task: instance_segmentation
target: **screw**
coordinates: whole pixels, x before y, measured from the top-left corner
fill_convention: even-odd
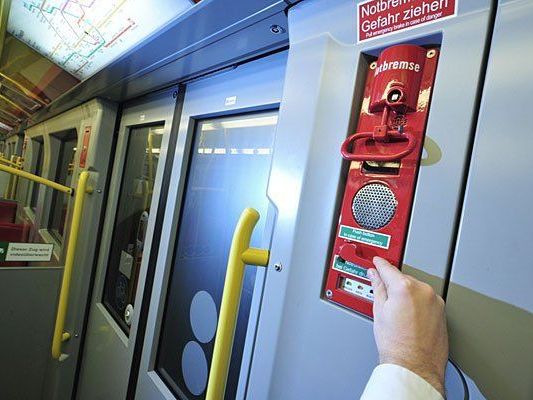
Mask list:
[[[271,33],[276,34],[281,34],[285,32],[285,29],[282,27],[278,25],[271,25],[270,28]]]
[[[429,50],[427,53],[427,58],[432,58],[436,55],[436,51],[434,50]]]
[[[332,298],[333,294],[331,290],[328,289],[326,292],[326,297],[328,298]]]
[[[96,192],[100,194],[102,193],[102,189],[97,189]]]
[[[176,99],[178,95],[178,92],[176,91],[174,91],[172,95],[173,98]]]
[[[281,263],[276,263],[274,266],[275,271],[279,272],[281,271],[283,267]]]
[[[370,67],[371,70],[374,70],[377,66],[377,61],[376,63],[375,61],[371,63],[369,67]]]
[[[75,332],[74,335],[75,338],[78,338],[79,337],[79,333]]]

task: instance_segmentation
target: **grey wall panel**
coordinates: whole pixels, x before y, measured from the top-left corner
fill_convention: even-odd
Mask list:
[[[31,267],[21,268],[0,268],[0,342],[2,346],[0,361],[0,398],[5,399],[36,400],[41,399],[41,392],[45,377],[45,373],[50,354],[50,346],[55,318],[57,300],[62,268]]]
[[[504,399],[528,400],[533,398],[533,294],[531,287],[533,276],[530,241],[533,236],[533,214],[532,210],[533,186],[533,159],[531,152],[533,141],[530,125],[531,72],[533,68],[533,58],[530,51],[533,38],[533,4],[530,0],[501,1],[498,9],[468,182],[465,201],[447,301],[453,356],[476,381],[488,399]]]
[[[426,280],[441,294],[447,276],[455,229],[454,222],[461,205],[461,191],[473,122],[478,84],[482,70],[483,51],[490,20],[490,1],[460,1],[457,17],[360,44],[356,42],[356,3],[352,1],[307,0],[291,8],[289,14],[289,34],[291,42],[268,195],[278,211],[271,249],[271,264],[282,263],[281,272],[268,269],[247,398],[256,400],[271,399],[349,399],[360,395],[377,360],[371,321],[322,300],[323,282],[336,222],[338,198],[343,192],[344,170],[339,148],[346,136],[353,131],[360,105],[366,60],[361,53],[375,54],[382,48],[407,41],[422,44],[436,44],[442,36],[441,52],[427,130],[426,150],[428,154],[420,170],[403,269]]]

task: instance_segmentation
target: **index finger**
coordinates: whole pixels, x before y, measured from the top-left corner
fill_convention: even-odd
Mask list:
[[[403,274],[394,266],[386,260],[380,257],[374,257],[373,262],[377,269],[383,282],[387,289],[395,285],[393,284],[403,277]]]

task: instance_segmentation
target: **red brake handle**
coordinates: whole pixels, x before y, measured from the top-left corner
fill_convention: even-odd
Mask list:
[[[363,132],[361,133],[357,133],[350,136],[344,141],[341,147],[341,151],[342,157],[350,161],[372,161],[383,162],[400,160],[412,152],[416,146],[416,140],[413,134],[409,133],[403,133],[403,134],[395,132],[387,134],[389,139],[398,139],[407,140],[407,145],[405,149],[399,153],[383,155],[384,154],[353,154],[349,149],[350,145],[356,141],[361,139],[368,140],[370,139],[375,140],[373,132]]]

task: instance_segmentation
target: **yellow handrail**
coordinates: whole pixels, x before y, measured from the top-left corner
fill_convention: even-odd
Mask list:
[[[259,213],[255,209],[247,208],[242,213],[235,229],[230,250],[217,329],[206,396],[206,400],[223,400],[225,391],[235,332],[246,264],[250,265],[265,266],[269,263],[269,250],[249,248],[251,237],[255,226],[260,217]]]
[[[14,175],[42,184],[51,188],[67,194],[73,194],[73,189],[67,186],[62,185],[55,182],[30,173],[19,169],[0,164],[0,170],[8,173]]]
[[[15,175],[11,177],[13,177],[11,186],[9,192],[9,199],[16,199],[17,188],[18,184],[18,180],[19,176]],[[21,160],[22,158],[17,156],[16,158],[15,156],[15,163],[18,167],[16,168],[21,169],[22,169],[22,165]]]
[[[80,174],[76,191],[70,234],[68,242],[67,250],[59,300],[52,344],[52,357],[57,360],[61,355],[61,348],[62,342],[67,341],[70,337],[70,333],[64,331],[69,298],[70,286],[74,264],[76,250],[81,222],[84,201],[86,193],[91,193],[88,189],[88,184],[89,172],[83,170]]]
[[[20,167],[18,166],[20,165],[15,162],[13,162],[0,156],[0,163],[1,163],[15,167]]]

